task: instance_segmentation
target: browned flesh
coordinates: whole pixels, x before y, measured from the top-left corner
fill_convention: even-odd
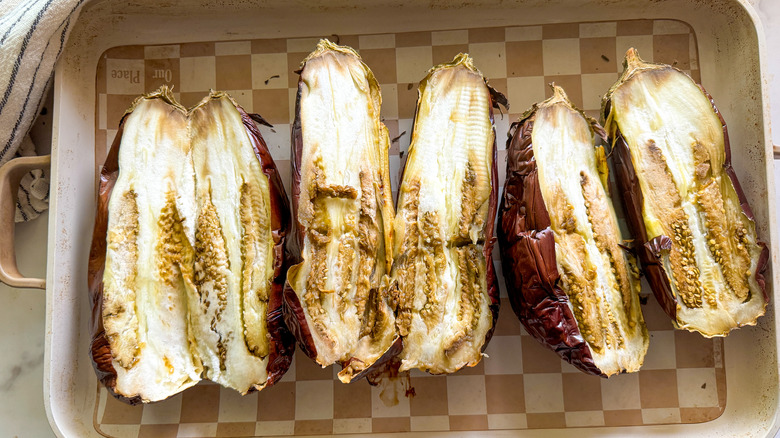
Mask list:
[[[702,287],[698,277],[700,273],[696,264],[692,236],[688,223],[688,217],[682,207],[682,200],[670,173],[662,152],[656,145],[654,141],[650,140],[645,145],[640,168],[646,173],[648,180],[653,182],[657,195],[649,197],[646,201],[652,210],[658,213],[659,223],[663,228],[664,234],[672,238],[673,242],[669,255],[669,261],[671,268],[671,276],[683,302],[689,308],[702,307]]]
[[[212,331],[219,336],[218,347],[219,367],[221,371],[225,371],[225,347],[217,328],[227,305],[228,288],[227,279],[229,272],[228,259],[225,244],[216,210],[210,197],[203,200],[203,205],[197,219],[195,238],[195,249],[194,282],[200,297],[200,302],[204,313],[209,315],[209,326]]]
[[[469,245],[457,248],[458,275],[460,280],[460,290],[459,305],[457,313],[457,320],[465,322],[452,337],[454,338],[444,345],[444,353],[446,357],[453,357],[458,350],[467,342],[474,342],[473,333],[478,327],[482,311],[480,304],[480,291],[483,286],[481,282],[485,275],[484,257],[480,257],[482,249],[470,243]],[[423,314],[423,319],[427,315]]]
[[[136,362],[139,348],[137,311],[136,307],[136,284],[138,253],[137,241],[138,235],[138,206],[136,200],[136,194],[132,189],[122,195],[121,200],[118,204],[117,215],[119,221],[109,233],[107,239],[109,248],[115,251],[118,259],[123,259],[130,272],[120,278],[117,287],[126,293],[123,297],[113,291],[108,287],[104,290],[103,309],[102,316],[104,320],[106,336],[110,343],[117,346],[113,348],[114,359],[124,368],[131,368]],[[125,345],[119,347],[120,343]]]
[[[398,287],[394,290],[397,313],[396,322],[400,336],[407,336],[411,328],[415,293],[415,283],[417,275],[417,261],[420,257],[418,243],[420,239],[420,233],[418,223],[419,208],[418,204],[420,185],[418,181],[407,185],[407,199],[411,200],[403,205],[399,205],[398,214],[403,215],[403,219],[408,225],[404,231],[404,236],[399,253],[404,256],[397,261],[398,269],[394,269]],[[436,288],[429,288],[435,284],[426,284],[428,292],[434,292]],[[426,304],[436,299],[426,296]]]
[[[301,210],[314,212],[307,235],[310,268],[306,278],[306,286],[303,299],[314,326],[325,346],[334,349],[339,347],[333,336],[327,308],[331,307],[339,313],[354,312],[360,328],[359,337],[369,335],[374,331],[373,320],[366,317],[377,309],[367,309],[369,294],[376,279],[372,279],[377,259],[380,231],[377,219],[378,203],[371,170],[363,170],[359,172],[360,191],[348,185],[326,184],[320,161],[316,161],[309,193],[312,197],[309,201],[311,207]],[[330,246],[335,248],[336,256],[333,262],[328,261]],[[347,361],[352,353],[346,352],[338,360]],[[333,209],[344,216],[335,217],[330,214]],[[328,283],[328,276],[334,277],[332,282]]]
[[[612,243],[616,246],[615,230],[606,220],[598,225],[603,230],[600,235],[595,229],[593,215],[600,216],[602,220],[610,218],[603,208],[606,200],[598,196],[588,197],[587,184],[583,184],[583,192],[584,204],[588,213],[588,223],[579,225],[573,208],[561,190],[553,190],[549,207],[550,217],[555,233],[556,249],[564,254],[559,257],[559,268],[562,286],[570,299],[573,312],[577,320],[583,337],[595,352],[600,353],[607,347],[623,344],[623,336],[616,324],[615,312],[610,301],[604,298],[596,289],[599,285],[597,279],[597,268],[594,263],[600,262],[599,257],[593,260],[587,248],[587,239],[577,230],[583,227],[592,228],[595,242],[601,254],[606,254],[611,259],[612,252],[606,250],[606,246]],[[609,266],[611,275],[608,280],[616,290],[619,283],[618,266],[626,275],[626,287],[632,287],[628,281],[625,263],[617,264],[610,260]],[[630,308],[632,291],[628,289],[628,300],[621,291],[623,308]],[[585,175],[583,182],[588,181]]]
[[[160,232],[160,237],[157,243],[157,250],[158,258],[157,265],[160,277],[168,286],[172,287],[183,278],[191,279],[192,273],[193,250],[184,232],[182,218],[175,203],[175,195],[172,191],[166,194],[166,202],[158,220],[158,228]]]
[[[245,334],[245,341],[248,349],[254,356],[265,357],[269,354],[270,347],[266,333],[267,312],[250,312],[255,300],[268,305],[270,283],[267,278],[255,272],[254,265],[266,255],[262,244],[266,234],[271,227],[267,213],[270,207],[266,202],[260,187],[254,184],[244,182],[241,187],[240,196],[240,219],[244,232],[241,238],[241,249],[243,264],[241,288],[243,300],[242,304],[243,310],[242,315]]]
[[[694,148],[694,156],[696,167],[696,183],[699,188],[696,198],[698,206],[704,214],[704,221],[707,231],[707,245],[712,255],[722,271],[731,292],[742,301],[750,300],[750,288],[748,280],[751,275],[751,261],[748,249],[750,245],[747,228],[743,223],[741,208],[731,202],[724,202],[724,194],[723,185],[727,184],[722,175],[713,177],[709,155],[706,149],[696,144]]]
[[[622,298],[623,310],[627,315],[632,314],[633,302],[636,298],[633,288],[633,282],[638,280],[638,272],[633,257],[626,255],[626,251],[620,246],[618,228],[614,217],[609,209],[609,199],[599,191],[599,182],[592,179],[585,172],[580,173],[584,203],[592,230],[594,240],[599,251],[607,256],[614,285],[620,292]],[[624,256],[631,257],[628,263],[624,262]]]
[[[473,243],[470,234],[475,224],[484,224],[484,217],[476,219],[485,200],[476,197],[476,174],[468,163],[465,167],[460,199],[461,207],[453,234],[448,237],[445,231],[447,227],[441,211],[420,211],[420,181],[406,183],[403,204],[399,206],[399,220],[404,220],[403,240],[399,252],[400,256],[392,273],[398,284],[394,291],[397,304],[397,326],[401,336],[409,337],[402,357],[405,362],[404,367],[416,367],[436,373],[452,372],[468,363],[476,363],[479,359],[479,346],[484,342],[485,318],[491,317],[487,306],[486,262],[483,250],[484,237]],[[416,319],[422,322],[422,327],[415,324]]]

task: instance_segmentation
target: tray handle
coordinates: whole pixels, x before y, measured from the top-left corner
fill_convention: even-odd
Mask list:
[[[14,242],[15,225],[14,220],[19,185],[23,177],[32,170],[50,167],[51,155],[22,157],[10,160],[0,168],[0,237],[0,281],[12,287],[45,289],[45,279],[24,277],[19,271],[17,266]]]
[[[776,145],[773,145],[774,157],[776,159],[780,159],[780,146]]]

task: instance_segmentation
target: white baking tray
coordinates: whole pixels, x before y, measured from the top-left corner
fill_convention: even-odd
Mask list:
[[[95,101],[95,72],[100,56],[110,47],[206,41],[222,41],[338,34],[362,34],[632,19],[675,19],[691,24],[697,37],[701,80],[714,96],[729,125],[734,166],[754,212],[759,235],[770,244],[773,264],[778,256],[775,189],[771,171],[773,150],[769,141],[768,103],[762,58],[767,55],[757,16],[749,2],[736,0],[703,1],[699,0],[674,1],[604,0],[593,2],[566,0],[551,2],[541,0],[519,1],[481,0],[454,3],[444,0],[417,2],[386,0],[295,2],[196,1],[134,2],[104,0],[87,4],[77,22],[55,73],[55,101],[52,149],[52,192],[49,231],[44,396],[49,420],[57,436],[78,437],[100,436],[93,427],[93,413],[96,402],[95,378],[89,358],[89,309],[86,280],[88,254],[95,209]],[[773,436],[777,429],[778,394],[777,327],[774,305],[770,306],[758,326],[736,331],[723,342],[728,392],[725,411],[720,417],[707,423],[616,428],[581,428],[575,432],[581,436],[625,435],[714,436]],[[457,436],[567,436],[573,431],[562,429],[456,432]],[[779,281],[771,266],[766,274],[769,296]],[[504,317],[512,316],[509,309],[504,309]]]

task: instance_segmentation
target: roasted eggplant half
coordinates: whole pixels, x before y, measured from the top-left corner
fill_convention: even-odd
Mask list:
[[[202,367],[200,357],[192,348],[194,338],[189,321],[188,297],[193,291],[192,271],[195,209],[195,181],[187,131],[188,119],[186,110],[177,104],[168,90],[164,89],[136,100],[123,119],[100,175],[98,206],[89,264],[89,285],[92,301],[92,359],[99,378],[116,397],[134,404],[162,400],[198,383],[201,378]]]
[[[245,394],[272,384],[282,376],[289,366],[295,344],[283,321],[284,243],[290,224],[288,201],[279,175],[254,121],[224,92],[212,92],[190,111],[190,128],[196,199],[193,277],[195,292],[189,301],[195,345],[204,367],[204,377]]]
[[[343,365],[339,377],[344,383],[359,378],[397,353],[400,344],[396,334],[394,316],[387,300],[387,277],[393,258],[393,210],[388,161],[389,138],[387,129],[380,121],[381,94],[376,78],[353,49],[323,40],[303,62],[300,74],[292,135],[294,239],[290,242],[290,251],[298,262],[288,270],[285,294],[286,319],[304,351],[323,367],[336,363]]]
[[[244,393],[274,383],[290,366],[295,342],[283,321],[284,244],[290,226],[289,209],[284,189],[264,141],[252,119],[226,95],[214,92],[190,113],[177,103],[166,87],[138,99],[124,117],[100,175],[98,203],[89,264],[89,285],[92,304],[92,360],[99,378],[117,398],[134,404],[162,400],[198,382],[203,376]]]
[[[605,133],[597,122],[575,108],[561,88],[553,85],[553,96],[533,106],[514,127],[507,145],[507,176],[499,216],[499,242],[505,279],[511,305],[529,334],[573,365],[586,373],[607,377],[617,373],[638,371],[644,361],[649,339],[639,303],[640,281],[635,259],[623,246],[623,240],[610,196],[606,156],[603,147],[594,144]]]
[[[400,184],[394,227],[396,235],[391,289],[397,314],[396,324],[403,341],[400,371],[416,368],[436,374],[449,373],[479,363],[491,335],[498,312],[498,289],[491,255],[498,188],[495,136],[492,109],[493,100],[489,86],[468,55],[460,53],[452,62],[433,67],[419,85],[417,108],[411,141]]]
[[[602,113],[612,146],[619,192],[624,201],[628,223],[636,239],[638,254],[646,276],[656,297],[678,328],[696,331],[707,337],[727,335],[732,329],[756,323],[757,318],[764,314],[768,299],[762,274],[768,259],[767,246],[758,240],[753,214],[732,167],[727,127],[711,97],[685,73],[668,65],[647,63],[641,60],[634,49],[628,49],[621,77],[603,98]]]

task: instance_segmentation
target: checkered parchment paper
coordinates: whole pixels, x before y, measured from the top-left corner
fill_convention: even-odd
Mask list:
[[[641,372],[604,379],[583,374],[526,334],[508,303],[497,249],[494,253],[503,304],[496,330],[481,364],[448,376],[432,376],[415,370],[372,387],[363,380],[346,386],[336,379],[337,367],[322,369],[298,350],[292,368],[277,385],[246,397],[207,381],[163,402],[134,408],[113,399],[99,383],[93,421],[97,431],[106,436],[141,438],[305,435],[383,432],[450,431],[635,425],[703,422],[717,418],[725,408],[726,388],[722,340],[676,330],[651,295],[642,309],[652,338]],[[507,129],[531,104],[549,97],[548,82],[563,86],[573,103],[597,118],[601,97],[617,79],[625,51],[633,45],[646,60],[672,64],[700,80],[695,34],[687,24],[671,20],[628,21],[489,28],[355,36],[325,36],[357,49],[380,83],[383,99],[382,116],[393,140],[390,152],[392,184],[397,189],[400,161],[409,144],[419,82],[431,66],[450,60],[459,52],[469,52],[491,85],[507,96],[512,109],[496,116],[500,180],[503,186],[506,155],[504,148]],[[99,168],[114,137],[119,120],[134,98],[163,84],[173,86],[175,96],[185,107],[193,106],[212,89],[228,91],[247,112],[259,113],[275,127],[260,127],[290,193],[290,131],[300,62],[314,49],[319,37],[173,44],[154,46],[127,46],[108,49],[97,67],[96,164]],[[642,293],[651,294],[645,282]]]

